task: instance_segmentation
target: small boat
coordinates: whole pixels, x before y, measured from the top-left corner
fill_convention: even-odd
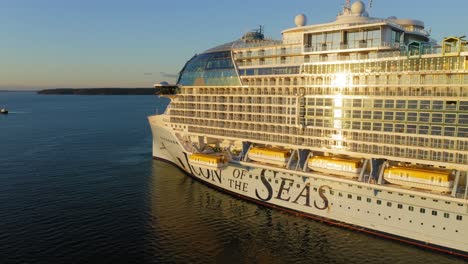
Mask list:
[[[350,178],[354,178],[358,177],[361,172],[362,168],[361,160],[340,158],[336,157],[324,156],[314,156],[308,159],[308,167],[312,170],[325,173],[329,173],[346,177]]]
[[[289,161],[291,155],[290,150],[273,148],[268,148],[252,147],[248,152],[248,158],[252,160],[257,162],[270,164],[282,166],[286,166],[288,161]]]
[[[453,187],[453,179],[451,170],[438,170],[430,168],[409,167],[399,166],[395,166],[385,169],[384,174],[384,178],[387,182],[398,185],[434,191],[441,192],[450,192]]]
[[[0,110],[0,114],[8,114],[8,110],[5,108],[1,108]]]
[[[212,153],[214,154],[212,154],[196,153],[189,156],[189,158],[190,164],[196,166],[209,169],[218,168],[218,169],[226,166],[227,165],[225,156],[224,155]]]

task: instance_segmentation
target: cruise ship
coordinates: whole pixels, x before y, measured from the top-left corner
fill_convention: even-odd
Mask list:
[[[155,85],[158,95],[172,99],[164,113],[148,117],[153,136],[153,157],[172,163],[193,177],[219,190],[250,201],[335,225],[402,242],[467,258],[468,252],[468,49],[464,36],[448,36],[438,42],[432,39],[422,20],[394,18],[371,18],[363,1],[347,2],[332,22],[308,25],[306,15],[300,14],[294,18],[295,26],[283,31],[281,40],[266,38],[262,29],[250,31],[235,41],[211,48],[192,57],[181,70],[176,84]]]

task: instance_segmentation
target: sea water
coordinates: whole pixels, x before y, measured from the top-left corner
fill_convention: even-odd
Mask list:
[[[0,263],[426,263],[464,263],[461,259],[345,229],[260,206],[216,191],[192,179],[171,165],[151,158],[152,137],[146,116],[163,112],[169,100],[152,96],[102,96],[38,95],[32,92],[0,92],[0,106],[5,105],[11,112],[7,115],[0,115]]]

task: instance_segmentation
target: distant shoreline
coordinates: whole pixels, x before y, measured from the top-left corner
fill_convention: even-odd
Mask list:
[[[155,95],[156,93],[155,88],[60,88],[56,89],[48,89],[37,91],[38,94],[51,95]]]

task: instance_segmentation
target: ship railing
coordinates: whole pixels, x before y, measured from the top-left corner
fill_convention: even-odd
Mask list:
[[[414,32],[429,36],[429,32],[423,28],[416,27],[412,26],[402,26],[389,19],[386,19],[372,18],[372,20],[368,22],[366,21],[365,23],[370,25],[369,23],[377,24],[379,23],[383,23],[391,25],[396,28],[409,32]],[[355,23],[335,24],[323,26],[318,26],[314,27],[314,29],[322,31],[331,31],[343,29],[347,29],[354,26],[358,26],[364,24],[361,22],[357,22]]]
[[[267,46],[271,46],[282,45],[283,43],[283,41],[279,40],[268,39],[264,39],[264,40],[255,41],[251,41],[247,42],[241,41],[236,42],[232,47],[234,49],[254,48]]]
[[[364,42],[357,42],[357,44],[339,44],[330,45],[322,44],[318,44],[311,46],[304,46],[304,50],[303,48],[304,53],[317,52],[322,52],[346,50],[355,49],[367,49],[371,48],[388,49],[399,49],[401,45],[399,44],[401,43],[379,42],[366,42],[362,41]]]

